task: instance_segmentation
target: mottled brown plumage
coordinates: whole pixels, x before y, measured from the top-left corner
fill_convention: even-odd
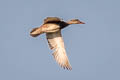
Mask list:
[[[63,21],[59,18],[57,17],[46,17],[48,18],[44,19],[44,24],[48,23],[57,22]]]
[[[34,29],[30,32],[30,34],[32,37],[36,37],[41,34],[44,33],[46,33],[46,37],[48,41],[48,43],[50,47],[54,52],[53,51],[53,55],[56,61],[59,65],[65,69],[65,68],[69,70],[73,69],[72,68],[69,62],[66,52],[63,39],[62,40],[61,29],[62,29],[66,27],[71,24],[85,24],[77,19],[74,19],[67,22],[62,21],[60,18],[56,17],[46,17],[48,18],[44,19],[44,24],[41,26],[36,28],[32,28]]]

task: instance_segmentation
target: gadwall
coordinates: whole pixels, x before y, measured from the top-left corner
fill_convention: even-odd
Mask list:
[[[48,18],[44,19],[44,24],[39,27],[35,28],[34,27],[30,33],[30,34],[32,37],[36,37],[41,34],[46,33],[46,38],[47,38],[50,49],[52,49],[54,51],[53,54],[54,57],[56,61],[59,65],[65,69],[66,68],[67,70],[71,70],[72,68],[69,62],[66,52],[63,39],[62,40],[61,29],[63,29],[69,25],[74,24],[84,24],[86,23],[79,21],[81,20],[75,19],[73,19],[67,22],[65,22],[59,18],[57,17],[46,17]]]

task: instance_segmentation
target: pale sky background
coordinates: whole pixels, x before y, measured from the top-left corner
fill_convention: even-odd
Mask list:
[[[0,80],[120,80],[120,0],[0,0]],[[32,38],[29,34],[32,28],[39,27],[43,23],[43,19],[49,16],[56,16],[61,18],[67,21],[76,17],[87,24],[81,25],[72,25],[62,31],[62,33],[64,40],[68,57],[72,66],[72,71],[68,71],[61,68],[58,65],[55,61],[52,55],[52,51],[49,49],[45,34],[42,35],[36,38]]]

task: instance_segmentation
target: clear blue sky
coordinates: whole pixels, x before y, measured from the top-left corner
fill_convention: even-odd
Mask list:
[[[120,8],[120,0],[1,0],[0,3],[0,80],[120,80]],[[87,23],[83,25],[72,25],[68,27],[70,28],[65,28],[62,32],[68,56],[73,69],[70,71],[65,70],[59,67],[53,58],[52,53],[48,46],[46,38],[44,34],[36,38],[32,38],[29,33],[33,27],[39,27],[43,23],[43,19],[49,16],[56,16],[61,18],[65,20],[69,20],[75,18],[77,18]]]

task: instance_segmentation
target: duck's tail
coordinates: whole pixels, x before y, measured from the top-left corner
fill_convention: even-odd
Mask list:
[[[36,37],[43,33],[42,28],[40,27],[36,28],[33,28],[31,32],[30,31],[30,35],[33,37]]]

